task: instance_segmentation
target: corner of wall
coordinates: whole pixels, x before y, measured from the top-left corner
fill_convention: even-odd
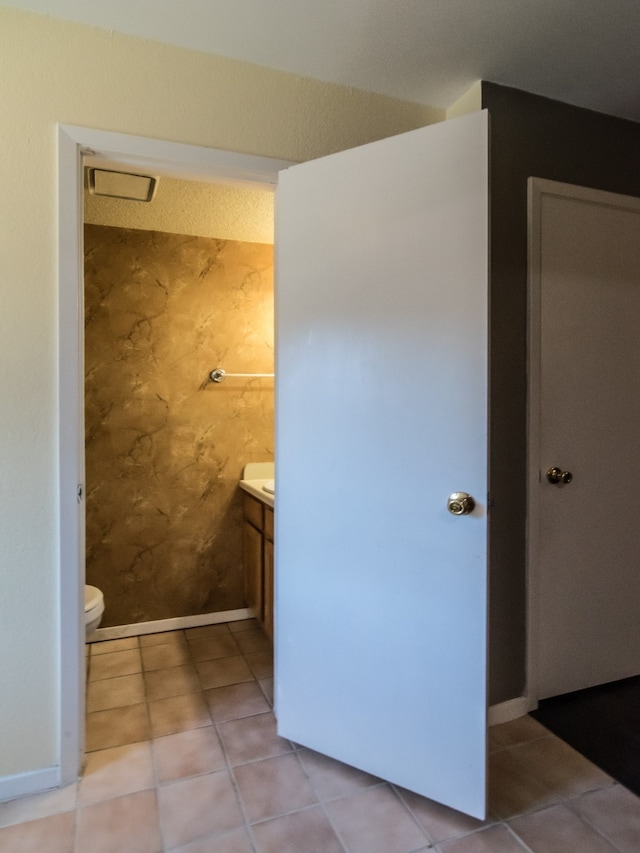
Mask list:
[[[457,100],[446,109],[445,116],[446,120],[459,117],[482,109],[482,81],[478,80]]]

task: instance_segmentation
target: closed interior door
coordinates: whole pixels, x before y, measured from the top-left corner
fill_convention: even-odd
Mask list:
[[[640,330],[640,200],[549,182],[538,182],[533,195],[532,292],[532,340],[539,339],[539,348],[532,365],[532,375],[539,378],[539,405],[533,405],[532,435],[540,434],[533,466],[533,536],[538,545],[531,564],[538,590],[536,611],[538,699],[640,674],[640,529],[637,494],[640,471]],[[546,475],[554,466],[559,472]]]
[[[276,316],[277,320],[275,609],[276,711],[280,735],[470,814],[485,815],[486,666],[487,244],[487,114],[478,113],[291,168],[281,174],[276,195]],[[454,515],[446,508],[449,495],[459,491],[470,493],[477,504],[469,515]]]

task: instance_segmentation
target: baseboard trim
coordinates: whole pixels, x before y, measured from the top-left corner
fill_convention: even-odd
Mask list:
[[[511,721],[526,715],[530,709],[530,700],[523,696],[490,706],[488,710],[488,725],[491,726]]]
[[[60,787],[61,782],[59,765],[0,778],[0,803],[27,795],[42,792],[51,789]]]
[[[241,609],[165,619],[96,629],[86,641],[90,643],[156,633],[164,632],[227,622],[238,621],[251,618],[255,615],[251,609],[247,608]]]

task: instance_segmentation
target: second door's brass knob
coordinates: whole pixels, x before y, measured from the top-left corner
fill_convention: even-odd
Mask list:
[[[568,484],[572,482],[573,476],[570,471],[564,471],[557,467],[552,467],[547,470],[546,475],[550,483],[555,484]]]

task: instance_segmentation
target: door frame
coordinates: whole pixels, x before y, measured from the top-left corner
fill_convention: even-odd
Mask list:
[[[541,397],[540,392],[540,283],[541,275],[540,252],[540,214],[541,198],[547,184],[556,184],[538,178],[530,177],[527,184],[528,245],[527,286],[528,312],[527,347],[527,500],[526,523],[526,568],[527,588],[526,611],[527,633],[526,678],[525,694],[528,711],[538,708],[538,644],[539,622],[538,614],[539,594],[537,568],[539,561],[539,504],[538,495]]]
[[[541,548],[539,484],[541,475],[539,464],[541,440],[541,307],[541,212],[543,196],[550,195],[619,206],[621,199],[632,200],[634,206],[640,205],[640,201],[635,197],[531,176],[528,180],[528,304],[527,419],[527,525],[526,533],[527,617],[526,699],[529,711],[538,708],[541,677],[539,658],[540,616],[540,590],[538,569]]]
[[[85,672],[84,584],[85,580],[84,337],[83,169],[86,164],[132,168],[157,175],[196,181],[236,185],[274,191],[280,171],[291,166],[294,162],[70,125],[58,124],[58,340],[59,438],[59,602],[59,777],[56,783],[61,786],[76,781],[84,762]]]

